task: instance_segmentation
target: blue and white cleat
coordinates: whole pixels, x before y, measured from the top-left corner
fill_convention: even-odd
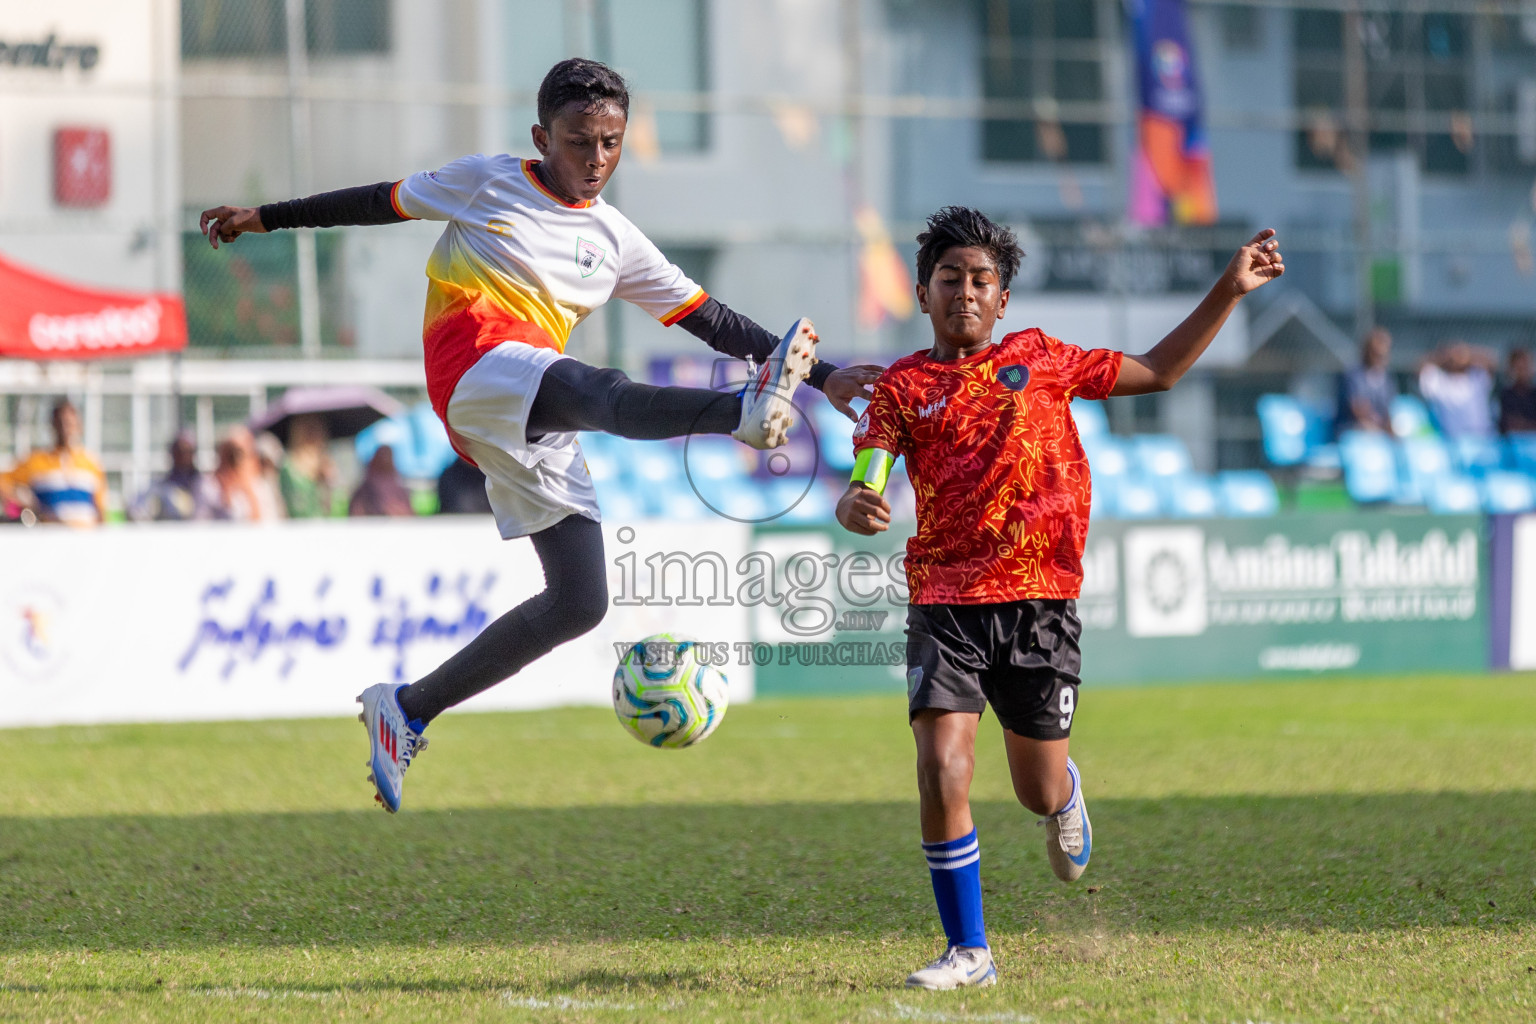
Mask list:
[[[1072,795],[1066,807],[1052,815],[1036,822],[1046,827],[1046,845],[1049,862],[1055,875],[1064,882],[1073,882],[1081,877],[1090,859],[1092,844],[1092,830],[1081,788],[1080,773],[1074,762],[1068,757],[1067,766],[1073,782]]]
[[[375,799],[387,812],[396,813],[400,808],[403,789],[403,775],[415,756],[425,749],[428,742],[422,734],[424,727],[419,721],[407,721],[398,701],[397,692],[405,687],[399,684],[377,684],[366,689],[356,699],[364,707],[357,719],[367,727],[370,743],[369,775],[366,779],[376,787]]]
[[[794,407],[791,401],[795,388],[807,378],[816,360],[814,350],[818,338],[811,320],[803,317],[795,322],[778,346],[742,391],[742,412],[739,426],[730,436],[756,449],[765,450],[782,446],[795,422]]]
[[[985,947],[966,947],[950,946],[941,957],[909,976],[905,983],[906,987],[933,990],[950,990],[961,987],[986,987],[996,984],[997,974],[989,949]]]

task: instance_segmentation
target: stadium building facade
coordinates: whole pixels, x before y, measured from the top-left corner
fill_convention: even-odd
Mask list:
[[[1256,395],[1278,389],[1331,397],[1332,375],[1352,361],[1360,326],[1382,321],[1399,334],[1398,371],[1451,335],[1499,347],[1535,343],[1536,13],[1525,3],[1402,5],[1188,2],[1190,49],[1201,79],[1219,215],[1210,226],[1128,227],[1125,217],[1138,136],[1133,44],[1123,5],[1112,0],[841,0],[562,0],[142,0],[137,4],[74,0],[0,15],[0,101],[28,127],[0,134],[0,252],[89,283],[185,287],[192,347],[182,364],[47,375],[0,366],[7,403],[0,452],[11,453],[38,436],[47,391],[104,394],[86,420],[127,488],[143,483],[179,417],[197,423],[205,442],[285,383],[345,377],[409,390],[418,377],[423,262],[438,228],[428,223],[276,236],[212,253],[192,228],[197,210],[401,177],[475,151],[529,152],[534,92],[545,68],[570,53],[607,59],[629,76],[635,96],[624,168],[606,195],[709,291],[767,325],[813,314],[832,357],[889,357],[926,345],[925,321],[878,297],[911,284],[877,258],[886,235],[908,266],[924,216],[948,202],[975,205],[1017,227],[1029,252],[1009,323],[1034,324],[1082,345],[1148,346],[1192,306],[1232,247],[1261,225],[1280,229],[1290,274],[1232,321],[1177,396],[1110,403],[1115,428],[1178,433],[1202,470],[1259,464]],[[616,302],[578,329],[571,353],[646,376],[664,362],[672,379],[699,378],[709,361],[697,341]],[[112,125],[113,190],[108,205],[84,210],[50,195],[52,132],[81,120],[81,103]]]

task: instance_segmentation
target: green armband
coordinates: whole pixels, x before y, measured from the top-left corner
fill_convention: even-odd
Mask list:
[[[889,477],[893,459],[892,454],[880,448],[868,448],[857,453],[855,465],[851,478],[852,482],[860,482],[879,493],[883,493]]]

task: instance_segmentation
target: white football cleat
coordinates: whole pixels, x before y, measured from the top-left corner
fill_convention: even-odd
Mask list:
[[[740,424],[731,436],[755,449],[766,450],[782,446],[795,420],[791,398],[796,387],[807,378],[815,361],[814,349],[818,338],[811,320],[802,317],[794,323],[779,345],[741,392],[742,408]]]
[[[966,986],[985,987],[996,984],[997,974],[989,948],[950,946],[941,957],[909,976],[905,983],[906,987],[933,990],[949,990]]]
[[[418,729],[408,723],[398,701],[397,692],[404,687],[399,684],[377,684],[368,688],[356,698],[364,707],[357,719],[366,726],[370,739],[369,781],[375,786],[377,802],[392,814],[400,809],[403,789],[403,775],[415,756],[426,748],[428,742]]]
[[[1066,763],[1073,782],[1073,796],[1066,807],[1052,815],[1036,822],[1046,828],[1046,845],[1049,862],[1055,875],[1064,882],[1073,882],[1081,877],[1090,859],[1092,843],[1092,831],[1082,792],[1079,770],[1070,757]]]

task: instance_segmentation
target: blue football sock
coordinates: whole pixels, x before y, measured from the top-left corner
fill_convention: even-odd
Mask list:
[[[940,917],[950,946],[987,947],[983,914],[979,864],[979,842],[974,828],[968,835],[953,840],[922,844],[929,868]]]

